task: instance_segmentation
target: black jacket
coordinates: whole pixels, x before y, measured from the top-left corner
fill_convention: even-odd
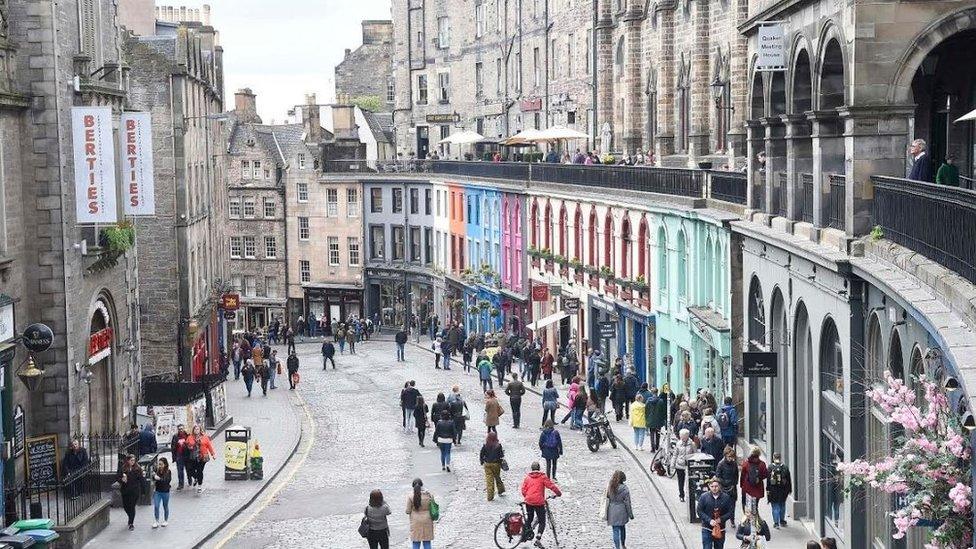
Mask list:
[[[504,459],[504,452],[501,444],[497,444],[496,446],[492,447],[485,445],[482,446],[480,453],[480,464],[491,463],[501,463],[502,459]]]
[[[792,483],[791,474],[788,467],[781,463],[779,464],[774,464],[769,467],[769,476],[767,480],[767,495],[769,503],[785,503],[789,495],[792,491]]]
[[[297,372],[299,368],[299,360],[297,355],[290,355],[287,360],[287,369],[289,373]]]
[[[521,381],[511,381],[507,386],[505,390],[505,394],[509,396],[511,401],[520,401],[522,397],[526,391],[524,386]]]
[[[454,423],[452,420],[437,420],[433,436],[434,439],[454,439],[456,434]]]
[[[752,531],[752,521],[740,523],[736,530],[736,538],[745,542],[745,537],[746,538],[751,535]],[[759,518],[759,535],[763,537],[768,541],[771,539],[771,533],[769,529],[768,523]],[[747,547],[744,542],[743,547]]]
[[[74,452],[69,448],[66,452],[62,462],[65,472],[69,473],[82,468],[89,464],[90,460],[87,451],[83,448],[79,448],[78,452]]]
[[[417,402],[417,397],[421,395],[416,388],[411,386],[404,389],[401,394],[401,402],[403,407],[409,409],[416,408]]]
[[[427,421],[427,415],[429,411],[429,406],[425,403],[422,408],[418,407],[414,408],[414,418],[418,429],[426,429]]]
[[[440,421],[442,412],[444,411],[448,411],[451,420],[453,420],[453,414],[451,414],[451,408],[450,404],[446,402],[436,402],[431,406],[431,410],[430,417],[432,422],[436,422]]]
[[[739,465],[734,461],[730,462],[724,459],[716,466],[715,475],[719,480],[724,491],[731,493],[736,489],[739,483]]]
[[[401,330],[396,333],[395,338],[395,342],[399,344],[405,344],[407,341],[407,334],[405,331]]]
[[[132,496],[142,494],[143,487],[144,475],[141,468],[136,467],[128,471],[119,471],[117,479],[120,485],[120,491],[123,496]],[[126,480],[123,482],[123,474],[126,474]]]
[[[724,532],[726,522],[732,519],[734,511],[735,503],[729,495],[721,491],[716,499],[709,491],[700,496],[696,505],[696,511],[701,522],[702,529],[711,529],[710,523],[714,518],[716,509],[722,524],[721,526]]]
[[[334,356],[335,350],[335,345],[331,342],[327,341],[323,343],[321,352],[324,357],[328,358]]]
[[[713,465],[717,467],[719,462],[722,458],[725,445],[724,441],[717,435],[712,438],[713,439],[707,440],[702,436],[700,443],[701,451],[710,455],[714,458]]]

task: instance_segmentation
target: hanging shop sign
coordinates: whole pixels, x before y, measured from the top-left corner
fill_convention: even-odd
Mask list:
[[[222,295],[222,303],[221,307],[226,311],[235,311],[239,309],[240,305],[240,298],[239,294],[235,293],[227,293]]]
[[[777,377],[777,353],[765,352],[743,352],[743,377],[750,378],[772,378]]]
[[[532,300],[538,302],[544,302],[549,301],[550,297],[550,290],[549,286],[545,285],[536,285],[532,287]]]
[[[782,23],[774,22],[761,23],[758,29],[758,55],[755,67],[755,71],[786,71],[786,52],[783,27]]]
[[[155,212],[153,151],[152,147],[151,116],[149,112],[126,112],[121,115],[122,138],[120,142],[120,157],[123,163],[123,193],[124,199],[123,210],[126,215],[139,216],[153,216]]]
[[[114,149],[111,107],[72,107],[73,160],[75,176],[76,219],[79,224],[108,224],[117,222],[117,203],[115,179],[115,154]]]
[[[563,307],[564,311],[571,315],[577,315],[581,307],[581,303],[579,298],[563,298]]]
[[[457,113],[446,113],[444,114],[427,114],[425,118],[426,122],[437,124],[455,124],[460,122],[460,115]]]
[[[15,327],[14,306],[14,302],[7,302],[0,306],[0,342],[5,342],[15,338]]]
[[[43,352],[49,349],[53,343],[54,334],[50,327],[42,323],[34,323],[25,328],[22,340],[24,347],[29,351],[36,353]]]
[[[618,325],[617,321],[600,321],[599,324],[599,331],[601,339],[612,339],[616,338],[617,334],[617,329]]]
[[[533,112],[542,110],[542,97],[539,98],[523,99],[520,104],[521,110],[523,112]]]
[[[113,335],[113,328],[105,328],[90,335],[89,339],[88,354],[89,358],[88,365],[94,365],[108,357],[111,356],[111,347]]]
[[[14,409],[13,422],[14,437],[12,441],[13,449],[12,454],[14,458],[18,458],[24,454],[26,445],[26,428],[25,413],[22,406],[18,405]]]

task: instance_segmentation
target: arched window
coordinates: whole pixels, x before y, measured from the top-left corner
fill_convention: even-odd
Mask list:
[[[597,249],[597,223],[596,208],[591,206],[591,210],[588,229],[588,262],[590,266],[599,267],[599,257],[596,251]]]
[[[521,214],[521,202],[516,200],[514,211],[514,234],[519,237],[522,235]]]
[[[639,228],[638,247],[638,267],[637,271],[638,277],[643,277],[647,282],[647,248],[648,244],[647,240],[648,236],[648,226],[646,217],[642,216]]]
[[[608,209],[605,219],[604,234],[604,265],[608,266],[610,269],[614,269],[615,265],[614,260],[614,245],[613,238],[614,230],[612,214],[610,210]]]
[[[577,204],[574,223],[574,232],[575,236],[574,241],[574,259],[582,261],[583,256],[582,250],[583,248],[583,217],[581,209]]]
[[[832,319],[828,318],[821,333],[820,350],[820,363],[821,389],[826,392],[833,392],[842,403],[845,387],[843,372],[843,361],[842,350],[837,329]]]
[[[544,248],[552,252],[552,210],[550,202],[547,200],[546,204],[544,222],[544,237],[545,239]]]
[[[534,199],[532,205],[530,212],[530,230],[531,232],[530,237],[532,248],[540,249],[538,222],[538,204]]]
[[[559,255],[568,256],[568,216],[565,204],[563,204],[560,211],[559,232]]]
[[[747,332],[748,340],[747,344],[750,351],[766,351],[767,329],[764,298],[761,285],[757,277],[753,276],[751,280],[747,305],[748,319]],[[767,439],[767,385],[765,379],[753,378],[748,381],[748,396],[749,408],[748,412],[749,440],[758,443],[765,443]]]
[[[661,292],[666,294],[668,287],[668,249],[667,234],[663,226],[658,230],[657,247],[657,258],[658,286]]]
[[[726,295],[724,291],[725,279],[723,267],[723,260],[724,256],[721,243],[716,239],[714,246],[711,266],[710,269],[714,271],[715,282],[714,287],[713,301],[716,310],[724,310],[725,296]]]
[[[632,245],[631,230],[631,226],[629,218],[629,213],[625,212],[622,224],[621,235],[621,259],[620,272],[622,278],[629,278],[630,274],[631,252]]]
[[[708,267],[708,263],[713,256],[711,235],[706,237],[705,247],[702,256],[702,261],[701,261],[703,277],[705,302],[712,301],[714,294],[714,269]]]
[[[676,252],[678,262],[677,283],[677,291],[679,298],[687,298],[687,289],[688,271],[687,264],[688,260],[687,255],[687,246],[685,232],[679,231],[677,243]]]

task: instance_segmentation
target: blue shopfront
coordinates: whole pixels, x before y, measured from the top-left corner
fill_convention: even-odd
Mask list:
[[[465,323],[465,328],[468,333],[482,333],[500,331],[503,327],[502,304],[501,294],[497,291],[480,285],[472,287],[465,284],[464,291],[464,299],[466,308]]]
[[[617,302],[615,307],[618,320],[617,353],[623,358],[625,366],[634,368],[638,378],[642,383],[646,382],[653,386],[656,385],[653,368],[648,369],[648,357],[656,357],[656,321],[654,315],[629,305]]]

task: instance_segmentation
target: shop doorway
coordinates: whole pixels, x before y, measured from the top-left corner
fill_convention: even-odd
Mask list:
[[[423,159],[427,157],[429,153],[429,126],[417,126],[417,158]]]

